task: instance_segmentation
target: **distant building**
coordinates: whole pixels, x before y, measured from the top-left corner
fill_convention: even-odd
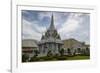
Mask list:
[[[22,40],[22,54],[27,54],[29,56],[34,56],[34,50],[38,50],[38,48],[37,41],[35,40],[29,39],[26,39]]]
[[[63,47],[65,51],[65,54],[69,54],[68,51],[69,50],[71,51],[69,52],[73,55],[74,54],[83,54],[81,53],[88,51],[86,49],[88,48],[90,51],[90,46],[86,44],[83,42],[78,41],[74,39],[66,39],[68,40],[63,40],[64,44]]]

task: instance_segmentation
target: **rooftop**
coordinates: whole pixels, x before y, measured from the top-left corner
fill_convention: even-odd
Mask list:
[[[25,39],[23,40],[22,41],[22,47],[38,47],[37,42],[36,40],[29,39]]]

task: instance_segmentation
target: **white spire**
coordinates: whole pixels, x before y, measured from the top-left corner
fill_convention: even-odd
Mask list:
[[[55,29],[54,24],[54,20],[53,15],[52,13],[51,22],[49,29],[52,30],[54,30]]]

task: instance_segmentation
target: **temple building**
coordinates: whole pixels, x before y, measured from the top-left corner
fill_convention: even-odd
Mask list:
[[[54,23],[53,14],[51,18],[51,23],[49,27],[46,31],[44,35],[43,34],[39,43],[38,42],[39,50],[40,54],[43,56],[44,55],[48,55],[46,54],[50,51],[53,55],[58,54],[59,54],[59,51],[62,47],[63,43],[60,37],[60,36],[57,31],[54,25]]]

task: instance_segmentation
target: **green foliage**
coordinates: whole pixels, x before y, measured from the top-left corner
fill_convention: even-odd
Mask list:
[[[37,57],[39,53],[39,51],[38,50],[34,50],[34,57]]]
[[[30,57],[26,54],[23,54],[22,57],[22,62],[26,62],[29,58]]]
[[[32,57],[30,60],[30,62],[37,61],[41,60],[37,57]]]
[[[66,58],[69,60],[81,60],[90,59],[90,56],[78,55],[76,56]]]
[[[58,60],[67,60],[67,56],[59,56],[55,58]]]
[[[54,55],[54,57],[58,57],[60,55],[58,53]]]
[[[51,61],[64,60],[75,60],[88,59],[90,58],[90,52],[89,48],[83,49],[80,50],[82,51],[79,50],[81,54],[75,55],[76,54],[72,55],[71,53],[71,49],[69,48],[67,49],[67,53],[70,55],[64,55],[64,49],[63,48],[59,50],[59,54],[57,54],[53,55],[51,50],[48,51],[47,56],[39,57],[37,57],[39,52],[38,50],[34,50],[34,55],[30,60],[30,62],[43,61]],[[26,54],[25,54],[23,55],[22,56],[22,62],[27,62],[29,58],[30,57]],[[74,54],[76,52],[75,50]]]
[[[85,53],[85,55],[89,56],[90,54],[90,49],[88,48],[86,48]]]
[[[81,48],[77,48],[79,54],[80,52],[81,54]]]
[[[90,51],[89,48],[85,48],[87,49],[82,49],[81,51],[81,55],[85,56],[89,56],[90,55]]]
[[[52,56],[48,56],[50,57],[47,56],[45,57],[42,58],[42,59],[47,61],[52,60],[56,59]]]
[[[50,49],[47,53],[48,58],[49,57],[52,56],[52,53]]]
[[[63,56],[64,54],[64,49],[63,48],[59,50],[60,55]]]
[[[71,51],[69,47],[67,50],[68,55],[71,55]]]
[[[31,62],[46,61],[52,61],[65,60],[77,60],[90,59],[90,56],[86,56],[82,55],[84,56],[79,55],[75,56],[67,56],[63,55],[65,56],[53,56],[47,57],[49,56],[39,57],[32,57],[30,61]]]

